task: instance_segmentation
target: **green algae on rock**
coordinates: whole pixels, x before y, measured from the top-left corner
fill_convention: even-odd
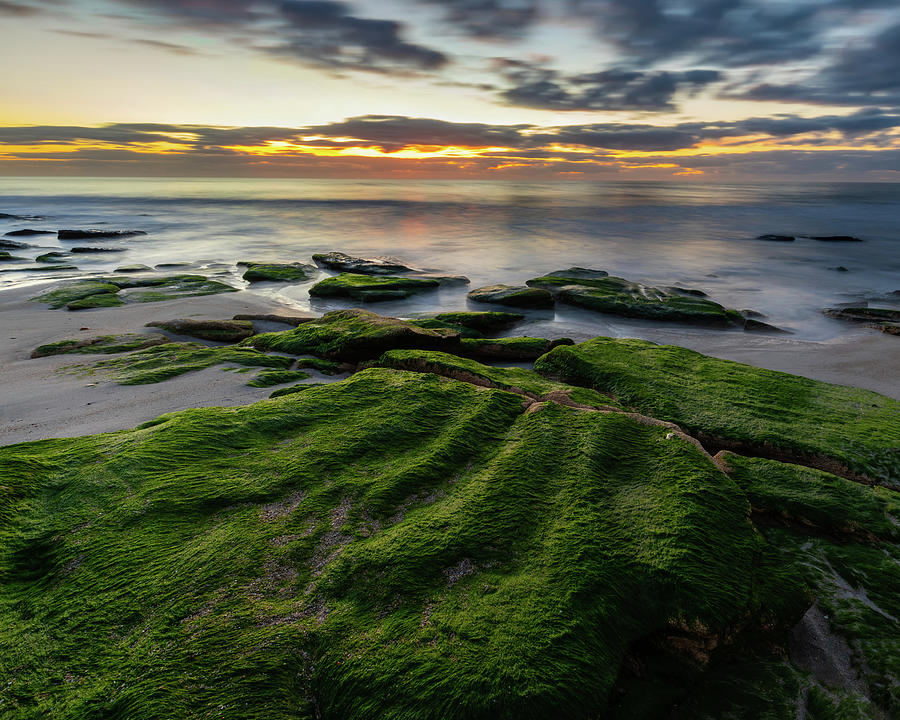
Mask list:
[[[261,372],[252,380],[247,383],[248,386],[264,388],[307,379],[311,377],[308,373],[297,370],[268,370]]]
[[[169,342],[95,364],[93,368],[111,372],[116,383],[123,385],[151,384],[164,381],[188,372],[226,363],[254,367],[265,367],[286,370],[293,364],[293,358],[269,355],[244,347],[212,347],[196,343],[175,343]]]
[[[375,277],[369,275],[346,273],[320,281],[309,289],[310,296],[321,297],[347,297],[364,302],[373,302],[406,298],[413,294],[438,289],[440,282],[433,279],[409,277],[379,276]]]
[[[451,350],[459,345],[459,333],[451,330],[422,328],[408,322],[359,309],[331,311],[318,319],[301,324],[293,330],[260,334],[246,340],[242,343],[262,350],[269,350],[300,355],[312,354],[343,361],[355,362],[376,357],[387,350],[401,348],[438,349]]]
[[[341,364],[335,361],[314,357],[306,357],[304,358],[298,358],[296,366],[299,369],[313,369],[325,375],[334,375],[341,372]]]
[[[67,257],[66,253],[56,251],[52,251],[40,255],[35,258],[33,262],[40,263],[62,263],[67,261],[60,259]]]
[[[86,298],[92,295],[118,293],[119,287],[108,282],[94,281],[88,281],[78,281],[64,285],[35,297],[31,300],[49,304],[51,308],[56,309],[62,308],[72,302]]]
[[[728,644],[762,618],[771,627],[795,622],[795,608],[783,611],[781,578],[763,577],[765,545],[747,520],[747,502],[741,490],[692,444],[618,413],[586,412],[549,403],[523,407],[522,396],[427,375],[372,369],[335,384],[240,408],[203,408],[163,416],[135,431],[1,447],[0,633],[6,710],[24,717],[80,718],[99,712],[141,720],[163,717],[203,718],[235,706],[244,718],[575,718],[605,716],[622,668],[644,639],[656,639],[680,664],[703,665],[707,647]]]
[[[66,309],[72,311],[97,308],[117,307],[125,304],[118,294],[112,293],[98,293],[67,303]]]
[[[188,318],[162,321],[152,321],[145,324],[146,327],[156,327],[175,334],[185,335],[207,340],[232,343],[248,338],[254,334],[253,324],[249,321],[229,320],[205,320]]]
[[[570,268],[526,281],[528,286],[552,291],[558,301],[601,312],[623,316],[721,327],[738,326],[743,327],[745,320],[736,310],[729,310],[714,302],[683,291],[667,291],[608,275],[605,271],[598,271],[581,268]]]
[[[283,282],[300,282],[313,279],[319,271],[315,266],[303,263],[263,263],[242,261],[237,264],[248,268],[243,275],[243,279],[252,282],[268,281]]]
[[[144,334],[127,333],[123,334],[64,340],[39,346],[30,355],[31,359],[69,353],[84,354],[111,354],[134,351],[170,342],[166,336],[155,333]]]
[[[574,344],[571,339],[565,338],[550,340],[542,338],[524,337],[505,337],[503,338],[463,338],[460,343],[459,354],[471,357],[490,360],[528,361],[535,360],[557,346]]]
[[[469,292],[467,296],[470,301],[504,305],[523,308],[548,308],[553,306],[554,302],[552,294],[545,289],[497,284],[477,288]]]
[[[900,487],[900,402],[869,391],[820,382],[796,376],[709,357],[681,347],[656,344],[640,340],[619,340],[599,337],[574,346],[556,348],[535,362],[535,370],[547,376],[607,393],[643,413],[675,423],[710,446],[800,463],[857,479]]]
[[[474,360],[439,351],[407,350],[392,350],[383,354],[380,358],[367,364],[372,367],[382,367],[438,375],[484,387],[496,388],[527,396],[532,399],[556,402],[565,405],[580,406],[598,409],[622,409],[616,401],[596,391],[549,380],[531,370],[515,367],[500,367],[484,365]]]
[[[525,316],[518,313],[513,313],[497,311],[458,311],[440,313],[434,316],[435,319],[451,324],[470,328],[486,334],[508,329],[525,319]]]

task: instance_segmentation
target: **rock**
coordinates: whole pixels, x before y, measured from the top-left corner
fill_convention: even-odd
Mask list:
[[[470,279],[468,277],[461,275],[450,275],[435,273],[416,273],[415,277],[418,278],[435,280],[442,286],[465,285],[470,283]]]
[[[67,303],[66,308],[71,311],[98,308],[116,307],[124,304],[121,298],[115,293],[98,293]]]
[[[155,269],[161,270],[182,268],[185,267],[190,267],[194,263],[186,262],[172,262],[168,263],[162,263],[155,265]]]
[[[744,324],[744,330],[752,332],[762,332],[784,334],[790,334],[789,331],[785,330],[764,322],[750,318],[746,318]]]
[[[853,236],[839,235],[834,236],[810,236],[810,238],[818,241],[831,242],[862,242],[862,239]]]
[[[317,268],[312,265],[301,263],[280,264],[274,263],[258,263],[240,262],[239,265],[244,265],[248,267],[242,277],[249,282],[271,281],[280,282],[300,282],[313,279],[318,272]]]
[[[675,293],[612,276],[586,277],[582,269],[570,277],[567,270],[556,271],[545,276],[528,280],[527,285],[531,287],[543,288],[553,293],[558,301],[597,311],[621,316],[720,327],[744,326],[746,320],[735,310],[729,310],[715,302],[679,292]]]
[[[21,236],[25,237],[30,236],[34,236],[50,234],[55,234],[57,231],[29,229],[19,229],[21,230],[16,230],[5,233],[5,236],[10,237],[16,237]]]
[[[121,266],[115,269],[114,272],[126,274],[130,273],[153,272],[153,269],[146,265],[140,264],[133,264],[131,265]]]
[[[0,251],[0,261],[26,261],[27,259],[25,258],[11,255],[8,251]]]
[[[742,309],[738,311],[745,318],[759,319],[763,319],[767,317],[766,315],[757,311],[750,309]]]
[[[535,360],[557,346],[574,344],[572,340],[567,338],[548,340],[543,338],[521,337],[504,337],[506,338],[461,339],[459,354],[468,357],[496,361],[502,360],[511,361],[531,361]]]
[[[861,306],[829,308],[822,311],[826,316],[837,319],[863,323],[867,327],[880,330],[888,334],[900,335],[900,310],[868,307],[864,304]]]
[[[524,320],[525,316],[517,313],[497,312],[493,311],[471,312],[460,311],[440,313],[434,316],[434,319],[450,324],[469,328],[485,334],[501,331],[509,328]]]
[[[316,264],[332,269],[357,274],[380,275],[390,275],[395,273],[416,272],[416,269],[406,265],[393,258],[388,257],[368,258],[361,258],[352,256],[339,252],[331,252],[322,254],[314,254],[312,258]]]
[[[766,241],[787,242],[791,242],[795,241],[795,237],[793,236],[774,234],[765,234],[756,237],[756,239]]]
[[[554,302],[552,294],[544,289],[498,284],[477,288],[468,293],[467,297],[470,301],[505,305],[524,308],[548,308],[553,306]]]
[[[840,272],[849,272],[848,268],[844,266],[833,266],[835,267],[830,267],[827,269]]]
[[[231,343],[246,339],[254,334],[253,324],[249,321],[233,320],[174,319],[162,321],[153,321],[146,323],[145,327],[155,327],[176,334],[189,336],[207,340]]]
[[[145,334],[128,333],[124,334],[65,340],[40,346],[31,352],[31,358],[37,358],[62,354],[108,354],[128,352],[166,343],[171,341],[164,335],[155,333]]]
[[[403,320],[382,316],[362,309],[351,309],[330,312],[315,320],[300,325],[293,330],[260,334],[247,339],[242,343],[264,351],[276,351],[299,355],[317,355],[332,359],[354,362],[377,357],[387,350],[399,348],[440,349],[452,352],[459,347],[460,336],[458,332],[441,329],[431,329],[421,328]]]
[[[233,316],[233,320],[271,322],[282,323],[296,327],[301,324],[317,319],[318,316],[291,316],[275,314],[240,314]]]
[[[81,230],[79,229],[62,229],[57,232],[58,239],[63,240],[76,240],[91,239],[114,238],[125,238],[135,236],[146,235],[146,232],[137,230],[114,230],[92,229]]]
[[[2,271],[9,272],[46,272],[51,271],[55,272],[59,271],[78,270],[77,266],[65,264],[57,264],[53,263],[48,266],[48,264],[40,264],[32,266],[10,268],[4,267]]]
[[[314,285],[309,291],[310,296],[321,297],[347,297],[364,302],[373,302],[406,298],[414,294],[437,289],[439,285],[438,281],[431,279],[385,276],[374,276],[346,272],[334,277],[328,278]]]
[[[46,263],[57,263],[64,262],[58,258],[68,257],[66,253],[56,251],[52,251],[38,256],[35,258],[35,262]]]
[[[669,286],[665,288],[668,292],[690,296],[703,298],[708,297],[706,292],[696,289],[686,288],[675,286]]]
[[[93,247],[83,247],[82,246],[69,248],[69,252],[74,253],[112,253],[125,252],[126,248]]]
[[[10,240],[5,240],[0,237],[0,248],[9,249],[21,249],[31,247],[26,243]]]

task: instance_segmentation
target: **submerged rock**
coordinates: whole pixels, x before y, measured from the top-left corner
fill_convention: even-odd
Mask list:
[[[126,248],[95,247],[87,247],[79,246],[70,248],[68,252],[75,253],[81,253],[85,254],[96,253],[112,253],[125,252]]]
[[[153,321],[146,323],[145,327],[156,327],[175,334],[184,335],[212,341],[227,342],[236,342],[246,339],[254,334],[253,324],[249,321],[232,320],[173,319],[162,321]]]
[[[67,253],[52,251],[38,256],[35,258],[35,262],[42,263],[58,263],[65,262],[59,258],[67,258]]]
[[[7,240],[0,238],[0,248],[9,249],[22,249],[30,247],[29,244],[17,241]]]
[[[71,283],[33,298],[31,300],[48,303],[52,308],[57,309],[65,305],[69,310],[76,310],[97,307],[110,307],[133,302],[154,302],[185,297],[200,296],[228,292],[238,292],[237,288],[197,275],[177,275],[175,276],[143,277],[126,277],[118,276],[101,278],[94,280]],[[154,288],[151,290],[122,293],[120,291],[135,288]],[[52,266],[54,270],[66,269],[70,266]],[[104,295],[93,299],[87,299],[95,295]]]
[[[478,311],[474,312],[458,311],[440,313],[434,316],[435,319],[451,324],[470,328],[486,334],[509,329],[526,318],[523,314],[494,311]]]
[[[321,297],[347,297],[364,302],[373,302],[406,298],[414,294],[437,289],[439,285],[438,280],[413,277],[373,276],[346,272],[334,277],[328,278],[314,285],[309,291],[310,296]]]
[[[110,354],[134,351],[170,342],[165,335],[155,333],[143,334],[127,333],[123,334],[64,340],[39,346],[31,353],[30,358],[37,358],[63,354]]]
[[[26,261],[27,258],[16,256],[11,255],[8,251],[0,251],[0,262],[11,261]]]
[[[98,293],[67,303],[66,309],[72,311],[97,308],[117,307],[123,305],[124,303],[120,296],[114,293]]]
[[[611,276],[585,277],[583,269],[574,269],[580,271],[570,274],[570,270],[562,270],[526,281],[530,287],[543,288],[553,293],[558,301],[597,311],[621,316],[697,324],[717,327],[744,326],[744,319],[736,310],[729,310],[715,302],[697,297],[693,293],[672,292]]]
[[[126,274],[133,273],[153,272],[153,268],[142,264],[133,264],[131,265],[121,266],[116,268],[113,272]]]
[[[325,253],[313,254],[312,258],[316,264],[332,269],[350,273],[376,275],[390,275],[395,273],[416,272],[415,268],[408,266],[393,258],[388,257],[368,258],[355,257],[341,252],[329,252]]]
[[[760,235],[755,239],[766,241],[787,242],[791,242],[795,241],[795,237],[793,236],[774,234],[763,234],[765,235]]]
[[[810,238],[818,241],[833,242],[862,242],[862,239],[853,236],[841,235],[836,235],[834,236],[810,236]]]
[[[69,303],[83,299],[92,295],[118,293],[119,287],[110,283],[90,280],[88,281],[79,281],[58,287],[35,297],[30,300],[49,304],[51,308],[56,309],[64,307]]]
[[[62,229],[57,231],[57,239],[64,240],[100,239],[103,238],[125,238],[135,236],[146,235],[146,231],[132,230],[115,230],[93,229]]]
[[[49,234],[56,234],[57,231],[29,229],[24,229],[16,230],[5,233],[5,237],[12,237],[23,236],[23,237],[44,235]]]
[[[405,321],[380,315],[361,309],[331,311],[318,319],[301,324],[295,330],[258,334],[242,343],[261,350],[270,350],[298,355],[314,354],[334,359],[352,362],[373,358],[388,350],[398,348],[442,349],[451,351],[459,346],[460,334],[449,330],[422,328]]]
[[[239,262],[238,265],[248,266],[242,277],[249,282],[269,281],[282,282],[300,282],[313,279],[318,272],[315,266],[302,263],[291,263],[287,264],[269,263]]]
[[[484,286],[473,290],[467,294],[468,299],[474,302],[490,303],[523,308],[548,308],[553,306],[554,302],[552,294],[544,289],[498,284],[496,285]]]
[[[290,325],[295,327],[303,323],[317,319],[317,316],[301,316],[274,314],[238,314],[233,316],[234,320],[274,322]]]
[[[888,334],[900,335],[900,310],[862,306],[850,306],[838,308],[829,308],[822,311],[825,315],[832,318],[862,323],[869,327],[880,330]]]

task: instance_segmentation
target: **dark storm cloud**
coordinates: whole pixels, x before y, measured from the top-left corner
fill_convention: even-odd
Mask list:
[[[297,59],[309,64],[348,69],[382,71],[400,68],[429,70],[441,67],[449,61],[440,51],[403,40],[404,25],[394,20],[365,18],[354,15],[347,4],[330,0],[293,0],[257,3],[240,0],[118,0],[136,9],[143,20],[157,21],[197,28],[224,36],[231,41],[272,55]]]
[[[801,82],[790,84],[778,84],[762,83],[734,91],[731,95],[747,99],[776,101],[803,102],[840,105],[879,105],[900,107],[900,22],[887,28],[867,42],[846,50],[839,54],[834,62]]]
[[[459,28],[466,34],[476,38],[486,39],[497,38],[515,38],[525,33],[538,18],[539,0],[415,0],[420,3],[440,6],[444,11],[444,21]]]
[[[502,99],[508,104],[525,107],[556,110],[634,110],[657,111],[674,109],[673,99],[681,92],[692,93],[721,78],[719,71],[702,69],[676,72],[662,71],[641,71],[614,68],[597,72],[566,76],[554,70],[535,64],[507,58],[496,59],[496,65],[511,87],[501,92]]]

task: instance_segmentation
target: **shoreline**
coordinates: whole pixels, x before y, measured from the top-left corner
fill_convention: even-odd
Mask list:
[[[220,366],[192,372],[156,385],[118,386],[101,376],[85,377],[63,371],[63,367],[99,361],[101,355],[61,355],[31,360],[30,353],[37,346],[69,337],[135,332],[159,332],[143,325],[150,320],[186,317],[221,320],[239,313],[306,314],[293,307],[247,291],[83,311],[50,310],[44,305],[27,301],[41,290],[37,284],[0,290],[0,361],[4,369],[4,401],[0,410],[0,445],[59,437],[71,437],[128,429],[166,413],[198,407],[246,405],[266,398],[274,388],[248,388],[246,374],[224,372]],[[699,332],[681,328],[605,322],[614,326],[617,337],[638,337],[662,344],[679,345],[711,356],[833,383],[867,389],[900,400],[900,358],[896,339],[873,330],[856,333],[834,340],[818,342],[732,332]],[[509,334],[545,337],[573,336],[576,341],[607,333],[601,328],[591,336],[583,316],[575,322],[565,316],[553,321],[535,317],[514,328]],[[347,376],[325,377],[313,372],[309,382],[335,381]],[[391,316],[390,303],[368,309]],[[177,340],[197,340],[168,334]]]

